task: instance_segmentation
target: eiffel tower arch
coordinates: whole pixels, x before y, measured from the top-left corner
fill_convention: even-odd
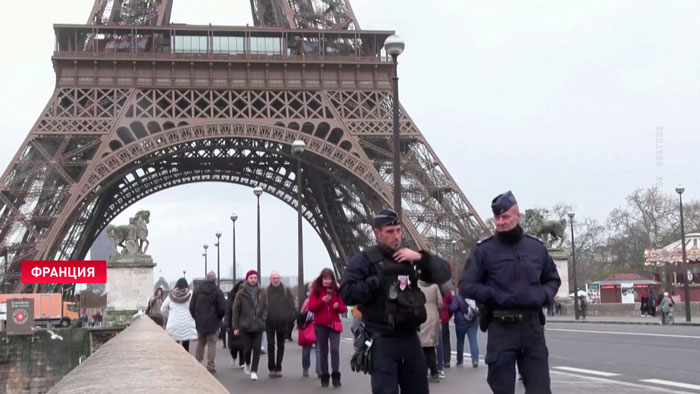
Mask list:
[[[186,183],[217,181],[260,187],[294,208],[298,207],[296,179],[297,157],[290,151],[293,140],[302,139],[307,147],[302,157],[302,213],[321,238],[338,273],[351,256],[374,241],[367,217],[392,203],[392,64],[381,47],[391,31],[361,31],[348,0],[251,0],[255,27],[170,25],[171,0],[96,0],[86,25],[54,25],[56,44],[52,59],[56,75],[55,91],[0,180],[0,263],[12,291],[47,290],[36,286],[31,289],[19,283],[20,261],[31,259],[82,259],[96,236],[120,212],[150,194]],[[407,113],[400,107],[403,216],[407,243],[454,257],[454,252],[469,249],[484,232],[485,225]]]

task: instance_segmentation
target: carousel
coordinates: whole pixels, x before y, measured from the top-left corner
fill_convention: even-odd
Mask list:
[[[645,251],[645,265],[654,270],[654,279],[665,283],[665,288],[682,298],[684,294],[683,288],[686,281],[689,283],[691,301],[700,301],[700,232],[686,234],[685,238],[686,256],[688,267],[687,277],[684,272],[681,240],[676,241],[659,249],[650,249]]]

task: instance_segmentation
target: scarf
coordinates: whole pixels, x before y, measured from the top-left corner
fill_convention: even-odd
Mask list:
[[[251,300],[254,307],[256,306],[258,291],[259,293],[259,286],[250,286],[247,282],[244,287],[244,290],[245,294],[249,296]]]
[[[169,297],[173,302],[178,303],[184,303],[188,301],[191,295],[190,289],[186,288],[176,288],[170,292]]]

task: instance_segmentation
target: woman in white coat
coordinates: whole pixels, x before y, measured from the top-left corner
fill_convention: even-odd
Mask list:
[[[171,291],[166,300],[162,304],[161,311],[163,318],[167,320],[166,329],[167,333],[177,342],[182,344],[185,350],[189,352],[189,341],[197,339],[197,334],[195,322],[190,313],[189,308],[192,293],[188,287],[188,284],[185,278],[180,278],[176,283],[176,287]]]

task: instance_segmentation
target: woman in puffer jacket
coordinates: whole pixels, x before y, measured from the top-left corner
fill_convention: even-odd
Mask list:
[[[180,278],[176,283],[176,287],[170,293],[162,305],[161,309],[161,313],[166,320],[167,318],[166,330],[170,337],[182,344],[185,350],[189,352],[189,341],[197,339],[197,334],[195,322],[190,313],[189,306],[192,294],[188,286],[186,278]]]

